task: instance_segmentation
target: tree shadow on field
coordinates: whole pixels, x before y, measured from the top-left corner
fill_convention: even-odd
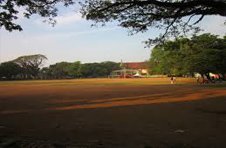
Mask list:
[[[208,113],[220,115],[225,115],[226,113],[226,109],[224,110],[218,110],[208,109],[200,108],[196,110],[200,111],[204,113]]]
[[[123,106],[130,106],[143,105],[161,103],[181,102],[192,101],[198,100],[211,98],[213,99],[217,97],[219,97],[226,96],[226,92],[222,91],[210,90],[208,91],[201,90],[197,91],[189,91],[177,93],[169,93],[157,94],[143,95],[124,97],[109,98],[95,99],[89,99],[79,102],[73,102],[60,104],[59,107],[57,103],[52,105],[56,107],[49,108],[49,110],[67,110],[82,109],[101,108],[105,108]]]
[[[212,99],[210,99],[201,104],[197,107],[196,108],[195,110],[202,113],[215,115],[224,116],[226,115],[226,107],[225,109],[226,101],[226,96],[222,96],[224,97],[217,97],[216,100],[217,98],[220,103],[216,103],[216,101]]]
[[[26,95],[24,94],[20,96],[12,96],[9,98],[5,98],[0,96],[0,114],[10,114],[32,112],[48,111],[65,110],[86,109],[101,108],[105,108],[125,106],[129,106],[144,105],[160,103],[181,102],[191,101],[203,99],[213,98],[219,97],[226,96],[226,91],[222,89],[205,88],[198,86],[193,86],[167,85],[160,86],[156,85],[157,86],[141,87],[140,88],[134,87],[130,87],[122,89],[117,87],[112,88],[110,87],[104,88],[103,90],[99,88],[95,90],[89,89],[83,91],[79,90],[79,91],[72,90],[59,92],[48,94],[48,92],[45,92]]]

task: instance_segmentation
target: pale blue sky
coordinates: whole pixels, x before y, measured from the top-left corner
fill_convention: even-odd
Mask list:
[[[120,62],[121,59],[126,62],[136,62],[149,60],[151,48],[143,48],[146,46],[142,42],[150,38],[157,36],[158,32],[154,30],[150,30],[146,33],[128,36],[128,30],[119,27],[113,23],[103,27],[90,27],[92,23],[85,20],[77,13],[70,9],[68,9],[61,12],[57,18],[58,24],[54,27],[42,22],[42,18],[35,16],[28,20],[23,18],[18,21],[23,26],[23,31],[21,32],[13,31],[15,32],[7,32],[2,28],[0,31],[0,62],[12,60],[19,56],[33,54],[42,54],[47,56],[48,60],[45,65],[53,64],[57,62],[66,61],[70,62],[77,61],[81,61],[82,63],[93,62],[111,61]],[[226,18],[220,17],[208,17],[200,24],[205,31],[220,35],[225,35],[226,31],[226,26],[223,24]]]

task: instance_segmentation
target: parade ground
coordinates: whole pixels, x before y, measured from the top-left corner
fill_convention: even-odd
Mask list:
[[[114,147],[119,148],[133,148],[172,147],[176,148],[183,147],[226,147],[226,86],[225,82],[212,84],[197,84],[195,78],[177,78],[175,84],[170,84],[170,78],[148,78],[126,79],[109,79],[86,79],[64,80],[46,80],[24,81],[2,81],[0,84],[0,147],[4,147],[55,148],[67,147],[84,148],[110,148]]]

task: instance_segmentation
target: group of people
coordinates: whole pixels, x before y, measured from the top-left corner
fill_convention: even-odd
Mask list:
[[[196,80],[198,84],[204,84],[211,83],[222,82],[223,78],[221,76],[215,77],[214,76],[210,77],[202,76],[198,76],[197,78],[196,76]],[[176,82],[176,77],[175,76],[171,76],[170,78],[170,82],[171,84],[175,84]]]
[[[221,82],[223,80],[219,77],[220,78],[210,77],[209,79],[205,77],[198,77],[197,78],[196,77],[197,83],[202,84],[213,83],[217,82]]]

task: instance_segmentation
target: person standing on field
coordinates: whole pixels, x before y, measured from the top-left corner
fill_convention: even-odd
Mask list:
[[[176,77],[173,77],[173,84],[176,83]]]
[[[174,77],[171,76],[170,80],[172,85],[174,82]]]

